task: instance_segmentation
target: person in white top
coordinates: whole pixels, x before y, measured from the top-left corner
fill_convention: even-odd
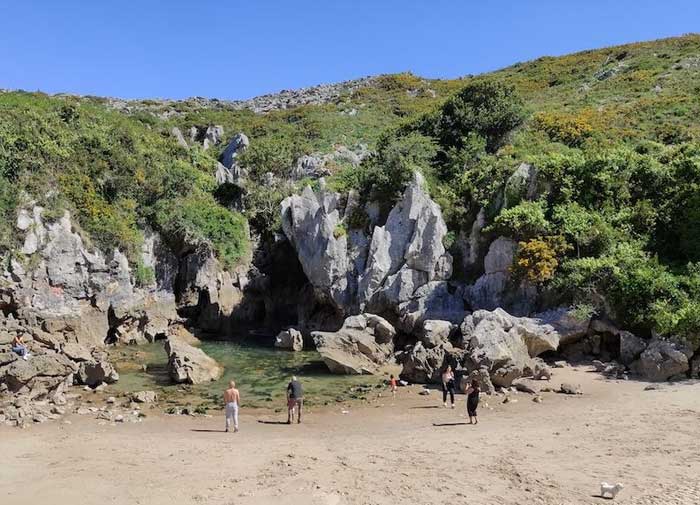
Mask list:
[[[454,396],[455,391],[455,387],[454,372],[449,364],[442,374],[442,380],[443,402],[445,408],[447,408],[447,396],[449,392],[451,403],[451,408],[455,409]]]

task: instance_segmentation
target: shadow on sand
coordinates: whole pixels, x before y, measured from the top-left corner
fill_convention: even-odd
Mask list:
[[[289,424],[285,421],[275,421],[261,420],[256,421],[261,424],[276,425],[286,425]]]
[[[449,423],[433,423],[434,428],[435,427],[439,427],[454,426],[468,425],[471,423],[465,422],[451,422]]]

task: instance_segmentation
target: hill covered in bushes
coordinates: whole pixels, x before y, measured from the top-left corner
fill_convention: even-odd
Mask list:
[[[175,244],[200,244],[210,248],[229,269],[246,259],[252,248],[251,237],[266,242],[279,228],[279,201],[314,180],[290,176],[301,156],[329,154],[340,146],[372,152],[358,164],[338,156],[325,163],[328,186],[340,190],[356,189],[364,200],[376,200],[389,209],[417,169],[426,176],[432,197],[440,204],[450,231],[446,245],[457,259],[455,276],[469,282],[477,274],[459,254],[481,212],[484,234],[513,238],[519,245],[512,279],[535,286],[545,304],[569,303],[584,312],[603,314],[638,332],[656,331],[697,340],[700,329],[700,42],[698,34],[522,62],[493,73],[454,80],[428,80],[410,74],[386,75],[309,93],[296,100],[273,99],[260,114],[258,105],[211,100],[137,101],[18,92],[0,93],[0,252],[8,259],[19,246],[14,225],[17,209],[33,201],[44,207],[46,220],[71,210],[87,241],[105,250],[118,246],[137,268],[146,226],[155,229]],[[216,124],[223,128],[225,139],[244,131],[251,143],[236,161],[248,173],[243,182],[225,192],[216,182],[217,161],[227,143],[180,145],[172,135],[173,128],[200,131]],[[514,183],[513,172],[525,163],[531,187]],[[367,219],[358,212],[347,226],[364,227]]]

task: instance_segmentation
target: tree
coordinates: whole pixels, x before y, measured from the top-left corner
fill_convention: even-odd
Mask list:
[[[475,133],[483,137],[486,141],[486,150],[490,153],[497,151],[508,134],[524,121],[523,102],[512,87],[493,80],[481,80],[469,84],[444,104],[434,126],[434,132],[444,150],[452,147],[463,148],[463,139],[468,138],[470,133]]]

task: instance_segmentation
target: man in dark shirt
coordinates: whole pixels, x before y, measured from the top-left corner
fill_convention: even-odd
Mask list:
[[[296,376],[293,376],[291,381],[287,387],[287,395],[288,417],[287,424],[291,424],[294,414],[295,408],[298,412],[297,422],[301,424],[301,417],[303,402],[303,389],[301,383],[298,381]]]

